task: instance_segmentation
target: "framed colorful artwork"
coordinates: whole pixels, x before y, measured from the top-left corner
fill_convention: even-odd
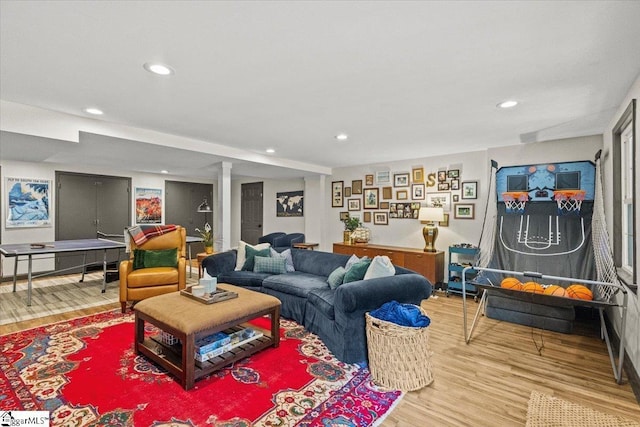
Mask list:
[[[379,209],[379,188],[365,188],[363,191],[363,195],[364,209]]]
[[[387,184],[391,182],[390,172],[388,171],[377,171],[375,174],[375,178],[376,184]]]
[[[355,199],[348,199],[348,211],[359,211],[361,208],[361,199],[357,198],[353,198]]]
[[[427,206],[433,206],[442,207],[445,212],[449,212],[451,209],[451,192],[433,192],[431,193],[427,193],[426,198]]]
[[[362,180],[353,180],[352,183],[352,194],[354,195],[358,194],[362,194],[362,190],[363,186]]]
[[[27,178],[20,178],[6,177],[6,187],[7,193],[5,198],[7,203],[6,208],[6,228],[52,227],[51,211],[51,180]]]
[[[477,181],[465,181],[467,182],[462,182],[462,194],[461,198],[464,199],[477,199],[478,183]]]
[[[412,199],[415,200],[424,200],[425,198],[425,184],[412,184]]]
[[[373,223],[376,225],[388,225],[388,213],[386,212],[374,212],[373,215]]]
[[[424,176],[424,168],[422,167],[412,168],[412,181],[415,183],[422,183],[425,181]]]
[[[443,182],[446,181],[447,177],[447,175],[446,171],[438,171],[438,180],[439,182]]]
[[[475,207],[474,203],[459,203],[454,205],[454,219],[474,219]]]
[[[343,181],[333,181],[332,184],[332,207],[344,207],[344,193],[343,195],[344,190]]]
[[[393,197],[393,192],[392,187],[388,186],[389,187],[383,187],[382,190],[382,199],[387,200],[392,199]]]
[[[459,170],[457,169],[447,170],[447,178],[451,179],[455,179],[459,178]]]
[[[394,186],[397,187],[408,187],[409,185],[409,173],[400,173],[398,174],[394,174]]]

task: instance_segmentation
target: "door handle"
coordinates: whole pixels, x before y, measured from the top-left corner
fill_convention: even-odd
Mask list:
[[[258,228],[261,228],[262,226],[262,224],[260,224],[259,223]]]

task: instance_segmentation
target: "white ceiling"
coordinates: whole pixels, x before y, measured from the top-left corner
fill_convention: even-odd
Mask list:
[[[276,167],[257,160],[250,161],[154,146],[150,153],[147,144],[84,133],[73,153],[60,146],[42,160],[59,162],[77,157],[100,165],[112,163],[135,170],[170,168],[180,156],[180,175],[208,177],[222,159],[234,162],[233,174],[289,177],[305,175],[304,163],[328,168],[441,155],[544,140],[602,133],[640,71],[640,1],[467,1],[303,1],[0,1],[0,100],[86,117],[83,108],[95,106],[106,112],[97,120],[155,131],[233,148],[264,157],[266,148],[275,148]],[[161,61],[176,69],[172,77],[159,77],[146,72],[142,66],[147,61]],[[20,160],[20,150],[8,148],[7,132],[2,133],[1,158]],[[515,109],[499,110],[495,104],[507,99],[520,101]],[[131,161],[132,153],[146,153],[148,164]],[[333,138],[340,131],[351,135],[347,143],[340,143]]]

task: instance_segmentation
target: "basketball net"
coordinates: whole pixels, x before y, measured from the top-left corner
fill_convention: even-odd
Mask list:
[[[489,189],[488,193],[483,226],[478,247],[479,249],[476,257],[475,266],[487,268],[492,259],[497,229],[497,192],[495,182],[495,176],[497,168],[491,167],[489,182]]]
[[[558,209],[559,214],[564,215],[572,213],[576,214],[580,214],[581,205],[586,195],[586,191],[582,190],[558,190],[554,192],[554,197],[557,203]]]
[[[505,203],[506,213],[514,213],[521,214],[525,212],[526,203],[528,200],[528,193],[524,192],[502,192],[503,199]]]
[[[596,160],[596,174],[595,193],[592,220],[592,241],[598,281],[620,284],[614,262],[612,253],[609,242],[609,237],[606,224],[604,207],[602,177],[601,161],[598,157]],[[597,295],[595,299],[609,302],[616,289],[611,286],[597,285],[595,290]]]

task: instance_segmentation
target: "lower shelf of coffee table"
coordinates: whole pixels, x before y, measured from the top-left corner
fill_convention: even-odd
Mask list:
[[[254,329],[259,330],[263,334],[250,341],[244,342],[232,348],[228,351],[220,355],[201,363],[193,358],[192,362],[195,366],[194,373],[194,379],[200,378],[221,369],[230,364],[247,357],[271,346],[275,343],[268,331],[251,326]],[[158,336],[146,337],[140,345],[141,352],[176,376],[180,377],[182,372],[182,343],[170,345],[162,342]]]

